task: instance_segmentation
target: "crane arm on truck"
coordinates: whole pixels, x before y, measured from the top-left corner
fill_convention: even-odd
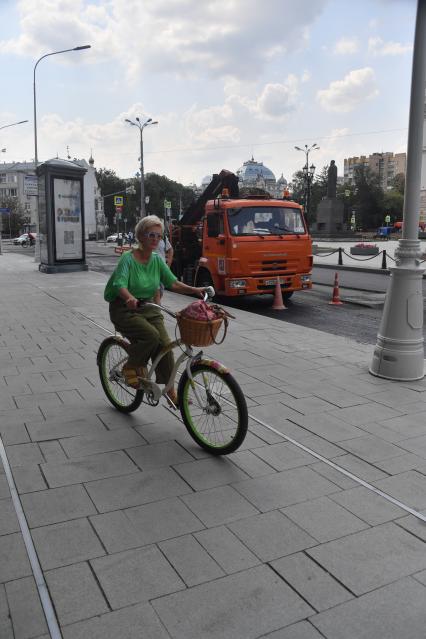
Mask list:
[[[239,194],[238,177],[232,172],[223,169],[219,174],[214,174],[210,183],[196,201],[189,206],[178,223],[181,226],[192,226],[200,222],[204,215],[206,202],[219,196],[224,188],[228,189],[230,198],[238,198]]]

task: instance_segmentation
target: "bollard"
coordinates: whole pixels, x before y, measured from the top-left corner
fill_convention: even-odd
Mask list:
[[[386,258],[387,254],[385,249],[381,252],[383,253],[382,258],[382,262],[381,269],[387,269],[387,265]]]
[[[340,246],[338,250],[339,254],[338,261],[338,265],[343,265],[343,250]]]

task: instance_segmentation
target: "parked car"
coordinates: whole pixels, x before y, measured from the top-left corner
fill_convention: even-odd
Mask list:
[[[24,233],[18,237],[13,239],[13,244],[16,245],[21,245],[25,242],[28,241],[28,233]]]
[[[31,243],[30,240],[30,234],[28,233],[24,233],[18,237],[13,239],[13,244],[15,245],[19,245],[24,246]],[[36,238],[36,233],[31,233],[33,240]]]
[[[107,237],[106,241],[111,243],[113,242],[117,242],[118,239],[123,239],[123,241],[127,241],[127,234],[121,233],[115,233]]]

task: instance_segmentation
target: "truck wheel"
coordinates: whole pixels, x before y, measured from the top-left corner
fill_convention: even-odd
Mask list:
[[[287,292],[283,293],[283,301],[285,302],[289,300],[292,296],[294,292],[295,291],[290,291],[292,292]]]

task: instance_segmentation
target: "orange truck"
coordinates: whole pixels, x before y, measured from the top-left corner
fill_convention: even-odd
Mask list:
[[[223,169],[220,174],[215,175],[201,196],[192,204],[173,228],[172,239],[174,250],[174,261],[172,268],[177,276],[190,285],[204,286],[213,285],[218,294],[230,297],[273,293],[279,277],[284,300],[290,298],[294,291],[312,288],[311,274],[313,261],[312,244],[301,205],[287,198],[273,200],[267,195],[250,195],[241,198],[239,191],[238,176]]]

